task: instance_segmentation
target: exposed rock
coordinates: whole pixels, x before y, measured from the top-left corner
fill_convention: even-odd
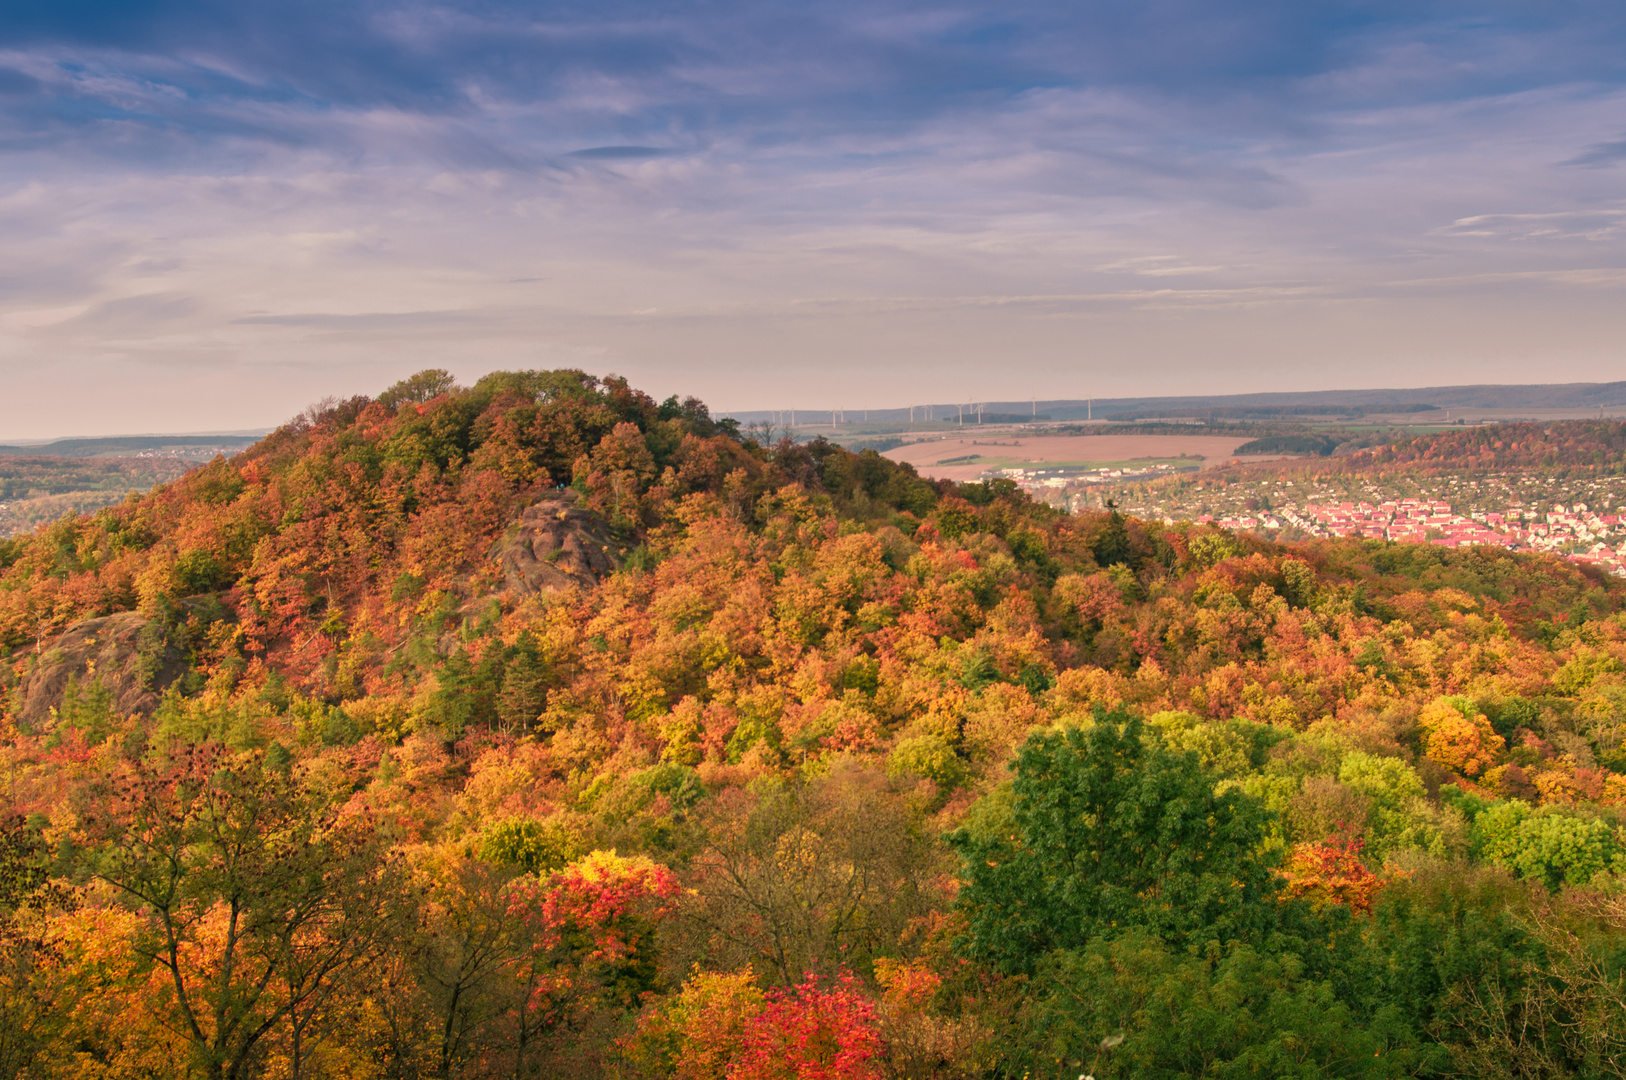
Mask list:
[[[578,493],[569,489],[551,493],[522,512],[516,527],[499,540],[491,553],[503,570],[508,590],[520,595],[590,587],[622,564],[620,551],[604,517],[582,505]]]
[[[163,690],[187,671],[186,658],[166,637],[161,626],[139,613],[128,612],[76,622],[54,640],[44,643],[32,669],[17,688],[14,716],[30,729],[43,730],[53,723],[52,709],[60,703],[71,679],[81,688],[97,680],[111,696],[112,710],[120,714],[149,714],[156,708]]]

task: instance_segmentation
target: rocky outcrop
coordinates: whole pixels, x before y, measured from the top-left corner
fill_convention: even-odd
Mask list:
[[[491,556],[500,564],[508,590],[520,596],[566,589],[590,587],[622,564],[621,552],[604,517],[584,507],[577,492],[567,489],[550,494],[523,511],[515,529],[511,529],[495,546]]]
[[[80,689],[98,681],[111,698],[111,709],[118,714],[149,714],[156,708],[163,690],[187,671],[186,657],[167,638],[159,624],[138,613],[128,612],[76,622],[57,638],[43,644],[32,668],[16,689],[13,700],[13,716],[27,728],[38,731],[50,727],[54,720],[53,708],[59,706],[71,680]]]

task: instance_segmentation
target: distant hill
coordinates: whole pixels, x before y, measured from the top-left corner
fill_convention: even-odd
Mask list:
[[[1299,416],[1333,416],[1380,412],[1416,412],[1437,409],[1626,409],[1626,381],[1605,383],[1505,385],[1488,384],[1400,389],[1337,390],[1226,395],[1007,401],[982,402],[984,422],[1021,420],[1136,419],[1155,417],[1215,417],[1253,419]],[[961,405],[935,403],[913,407],[845,411],[845,423],[863,417],[869,422],[904,422],[925,420],[928,408],[937,421],[958,416]],[[789,417],[784,411],[756,410],[728,413],[743,424],[784,422]],[[830,410],[797,409],[796,417],[802,425],[829,423]]]
[[[1553,470],[1607,470],[1617,472],[1626,467],[1626,423],[1594,420],[1547,423],[1511,423],[1482,426],[1399,440],[1384,445],[1356,450],[1346,458],[1350,468],[1401,466],[1443,472],[1517,468]]]
[[[235,452],[255,444],[266,432],[216,433],[71,438],[33,445],[0,445],[0,455],[9,456],[82,458],[106,456],[127,456],[150,451],[191,458],[212,456],[216,452]]]

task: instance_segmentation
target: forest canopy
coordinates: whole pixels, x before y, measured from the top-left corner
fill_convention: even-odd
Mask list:
[[[1606,1076],[1626,1057],[1626,585],[1555,556],[1350,539],[1284,544],[1201,525],[1051,510],[1004,480],[958,485],[825,442],[761,444],[694,398],[655,401],[621,379],[568,371],[498,372],[460,388],[445,371],[423,371],[379,394],[318,405],[254,445],[121,503],[0,543],[6,802],[0,809],[0,1077],[700,1077]],[[1469,432],[1372,452],[1390,461],[1557,453],[1537,438]]]

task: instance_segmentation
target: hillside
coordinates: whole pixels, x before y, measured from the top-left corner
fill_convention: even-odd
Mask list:
[[[1205,526],[1051,510],[1009,483],[926,482],[907,465],[821,442],[759,446],[694,400],[657,402],[621,381],[562,371],[497,373],[464,390],[436,371],[307,416],[153,491],[0,545],[7,813],[0,856],[0,1076],[223,1076],[1146,1076],[1249,1071],[1301,1075],[1482,1075],[1486,1060],[1566,1077],[1619,1057],[1626,918],[1626,584],[1552,555],[1338,539],[1285,544]],[[1549,455],[1528,436],[1490,453]],[[1465,435],[1452,461],[1484,453]]]

